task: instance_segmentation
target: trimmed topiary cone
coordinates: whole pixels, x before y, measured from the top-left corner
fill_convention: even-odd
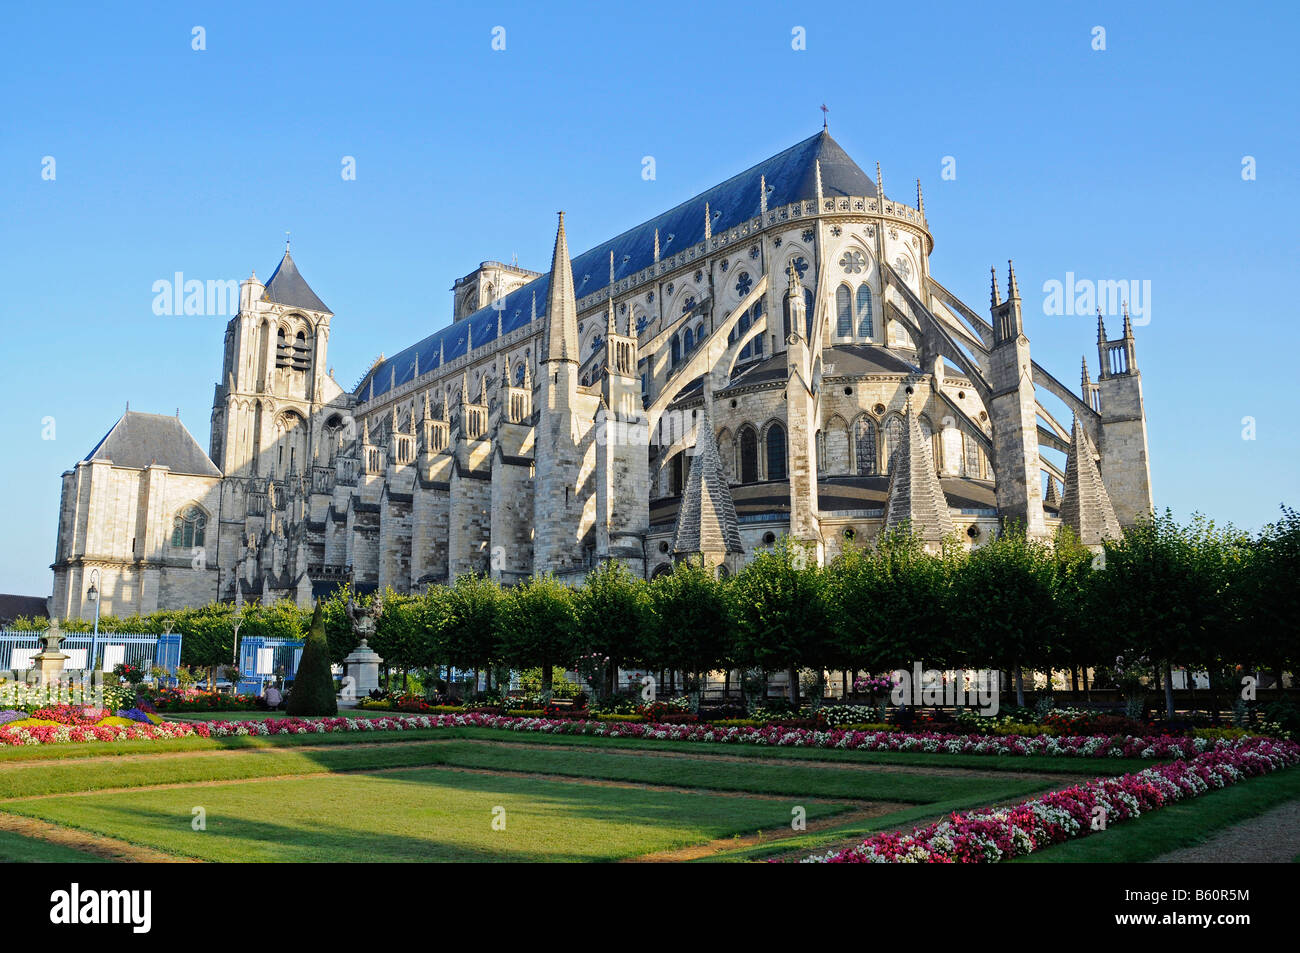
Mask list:
[[[321,602],[317,599],[310,626],[294,682],[286,703],[286,713],[293,716],[324,716],[337,715],[338,710],[331,667],[328,642],[325,633]]]

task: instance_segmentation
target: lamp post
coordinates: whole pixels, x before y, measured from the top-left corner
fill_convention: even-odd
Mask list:
[[[99,618],[100,612],[100,594],[97,584],[100,578],[100,574],[98,568],[92,568],[90,575],[90,584],[87,594],[87,598],[94,603],[95,609],[94,627],[92,637],[92,643],[88,665],[89,669],[93,672],[96,660]]]

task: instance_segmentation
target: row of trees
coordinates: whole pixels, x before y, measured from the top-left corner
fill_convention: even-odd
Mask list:
[[[1140,523],[1095,556],[1064,531],[1050,545],[1011,531],[970,552],[953,547],[931,554],[909,535],[889,536],[870,548],[852,548],[822,568],[798,545],[785,539],[728,580],[684,563],[669,574],[646,583],[614,563],[600,567],[577,589],[540,577],[505,590],[483,577],[466,576],[413,597],[388,593],[372,646],[395,669],[478,670],[542,668],[544,690],[554,667],[578,669],[612,692],[617,667],[695,673],[724,670],[787,671],[796,694],[799,670],[884,672],[921,662],[928,668],[995,668],[1014,673],[1018,699],[1023,705],[1023,670],[1068,670],[1075,679],[1089,669],[1113,669],[1121,656],[1130,672],[1143,666],[1164,688],[1172,711],[1171,667],[1184,665],[1223,680],[1233,667],[1292,669],[1299,645],[1295,579],[1300,575],[1300,515],[1284,507],[1282,519],[1253,535],[1197,517],[1183,525],[1166,513]],[[303,636],[309,615],[290,604],[263,607],[216,605],[141,619],[101,620],[102,630],[157,631],[167,622],[184,633],[184,662],[199,665],[221,665],[232,659],[234,622],[245,635]],[[321,606],[331,655],[338,662],[354,647],[343,590]]]

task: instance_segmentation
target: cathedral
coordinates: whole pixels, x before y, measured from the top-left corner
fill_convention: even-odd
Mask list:
[[[485,573],[507,585],[542,572],[576,584],[595,565],[614,559],[648,579],[689,558],[729,575],[784,534],[809,546],[820,561],[905,526],[935,548],[949,536],[976,547],[1013,523],[1043,539],[1067,524],[1092,548],[1152,509],[1144,406],[1131,321],[1112,340],[1098,315],[1096,380],[1085,362],[1077,394],[1031,358],[1014,268],[992,275],[988,311],[982,314],[950,293],[929,271],[933,243],[918,182],[914,206],[885,196],[879,164],[873,180],[823,131],[573,258],[560,212],[550,269],[540,272],[489,261],[454,283],[451,324],[376,362],[347,390],[325,369],[333,315],[301,274],[288,249],[265,284],[254,275],[240,283],[238,312],[227,324],[206,454],[177,417],[127,411],[63,479],[52,592],[54,616],[78,618],[94,610],[85,593],[96,569],[104,614],[144,613],[223,600],[310,600],[346,582],[363,592],[385,587],[408,593],[470,573]]]

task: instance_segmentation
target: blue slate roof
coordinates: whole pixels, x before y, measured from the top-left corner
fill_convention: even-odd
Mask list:
[[[287,248],[283,258],[264,287],[263,298],[268,301],[325,313],[332,313],[309,286],[299,272]]]
[[[711,228],[715,235],[760,215],[760,180],[765,177],[770,208],[816,198],[816,161],[820,159],[823,196],[876,196],[876,185],[824,130],[817,134],[657,216],[575,257],[572,262],[576,298],[582,298],[609,286],[609,255],[613,251],[616,282],[653,264],[655,230],[659,231],[661,259],[704,240],[704,209],[707,202],[713,219]],[[507,334],[531,322],[534,295],[539,319],[545,313],[550,277],[547,273],[464,319],[438,331],[376,365],[357,388],[356,395],[369,400],[369,383],[373,379],[375,398],[388,391],[394,375],[398,386],[412,380],[417,364],[422,374],[438,367],[440,343],[447,362],[465,354],[469,330],[476,348],[496,338],[499,306],[502,334]]]

